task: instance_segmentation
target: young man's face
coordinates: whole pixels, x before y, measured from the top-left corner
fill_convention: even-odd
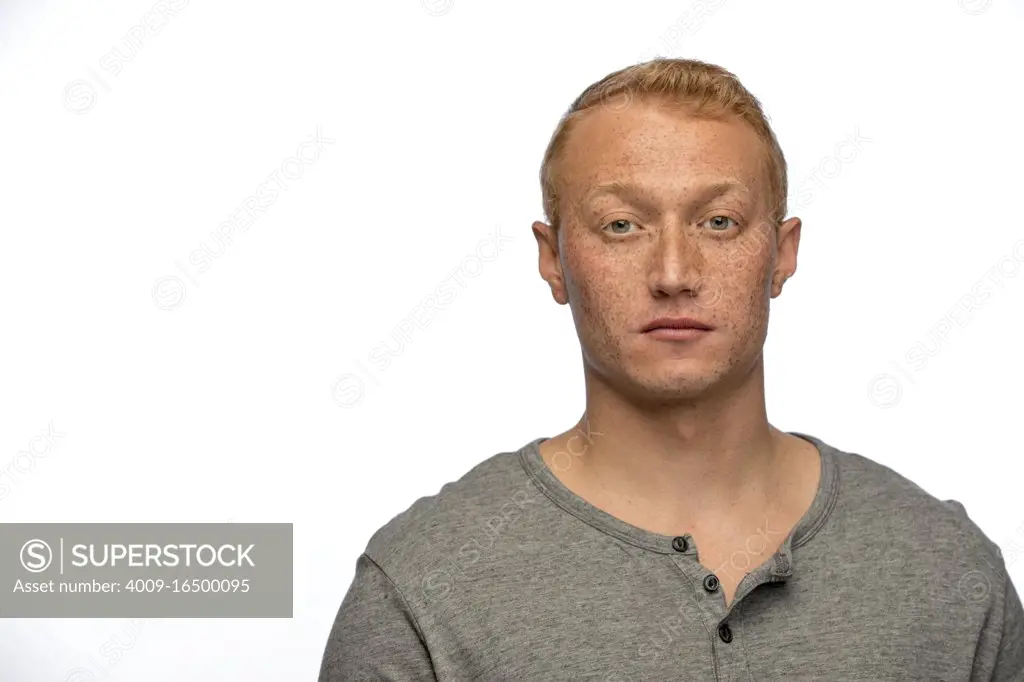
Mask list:
[[[587,363],[609,381],[627,391],[650,399],[692,398],[723,382],[738,380],[751,371],[760,355],[767,332],[769,300],[781,292],[782,281],[795,271],[800,220],[786,221],[777,233],[772,221],[764,145],[748,125],[737,119],[722,121],[694,119],[672,109],[636,102],[622,111],[598,106],[579,120],[564,150],[559,177],[561,224],[557,240],[544,223],[534,223],[541,251],[541,270],[559,303],[569,303]],[[713,327],[683,340],[644,331],[645,326],[659,317],[690,317]],[[600,185],[615,182],[630,187],[601,190]]]

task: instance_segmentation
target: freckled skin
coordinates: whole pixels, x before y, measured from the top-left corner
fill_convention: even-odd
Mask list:
[[[820,479],[819,456],[813,445],[769,425],[765,408],[763,351],[771,299],[780,295],[784,281],[795,272],[800,230],[798,217],[774,224],[764,144],[741,119],[699,120],[667,106],[637,100],[621,111],[599,106],[584,113],[570,134],[553,179],[559,202],[559,230],[538,221],[532,225],[539,246],[539,269],[557,303],[570,306],[583,353],[587,408],[577,426],[540,444],[540,453],[564,485],[582,499],[631,525],[667,536],[693,534],[703,567],[719,576],[726,605],[733,597],[746,570],[732,571],[735,552],[749,552],[747,541],[763,524],[790,530],[811,505]],[[693,340],[662,340],[641,332],[646,323],[663,316],[692,317],[715,328]],[[614,182],[630,187],[594,194],[595,187]],[[770,543],[754,559],[767,560],[779,547]]]
[[[770,299],[780,295],[783,281],[795,272],[800,220],[793,218],[776,227],[770,222],[771,200],[762,142],[748,125],[739,119],[701,120],[664,106],[639,102],[621,111],[598,107],[586,113],[572,132],[559,166],[560,226],[557,232],[542,222],[533,224],[540,246],[540,270],[557,302],[570,305],[588,371],[633,400],[665,404],[731,390],[745,381],[759,362],[767,332]],[[715,330],[694,341],[663,341],[641,334],[643,325],[660,316],[688,316],[713,326]],[[587,195],[596,184],[617,181],[638,186],[642,193]],[[712,197],[706,188],[724,180],[739,183],[742,187]]]

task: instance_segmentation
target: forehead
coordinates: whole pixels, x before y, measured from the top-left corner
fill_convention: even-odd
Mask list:
[[[744,185],[752,196],[763,196],[767,187],[767,171],[763,143],[752,128],[739,118],[713,119],[696,118],[668,107],[642,103],[634,103],[621,111],[600,106],[583,113],[569,133],[560,162],[560,181],[566,193],[580,198],[598,184],[620,181],[634,182],[655,193],[683,193],[709,185],[732,181]]]

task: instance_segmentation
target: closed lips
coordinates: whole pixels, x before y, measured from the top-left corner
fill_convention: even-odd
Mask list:
[[[691,318],[659,318],[649,323],[644,327],[643,331],[651,331],[655,329],[687,329],[712,330],[711,326]]]

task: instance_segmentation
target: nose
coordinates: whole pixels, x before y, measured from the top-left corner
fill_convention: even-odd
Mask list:
[[[673,297],[681,294],[693,297],[699,294],[700,283],[705,264],[701,251],[694,238],[679,225],[673,225],[661,230],[657,238],[653,243],[648,270],[648,282],[651,293],[656,297]]]

